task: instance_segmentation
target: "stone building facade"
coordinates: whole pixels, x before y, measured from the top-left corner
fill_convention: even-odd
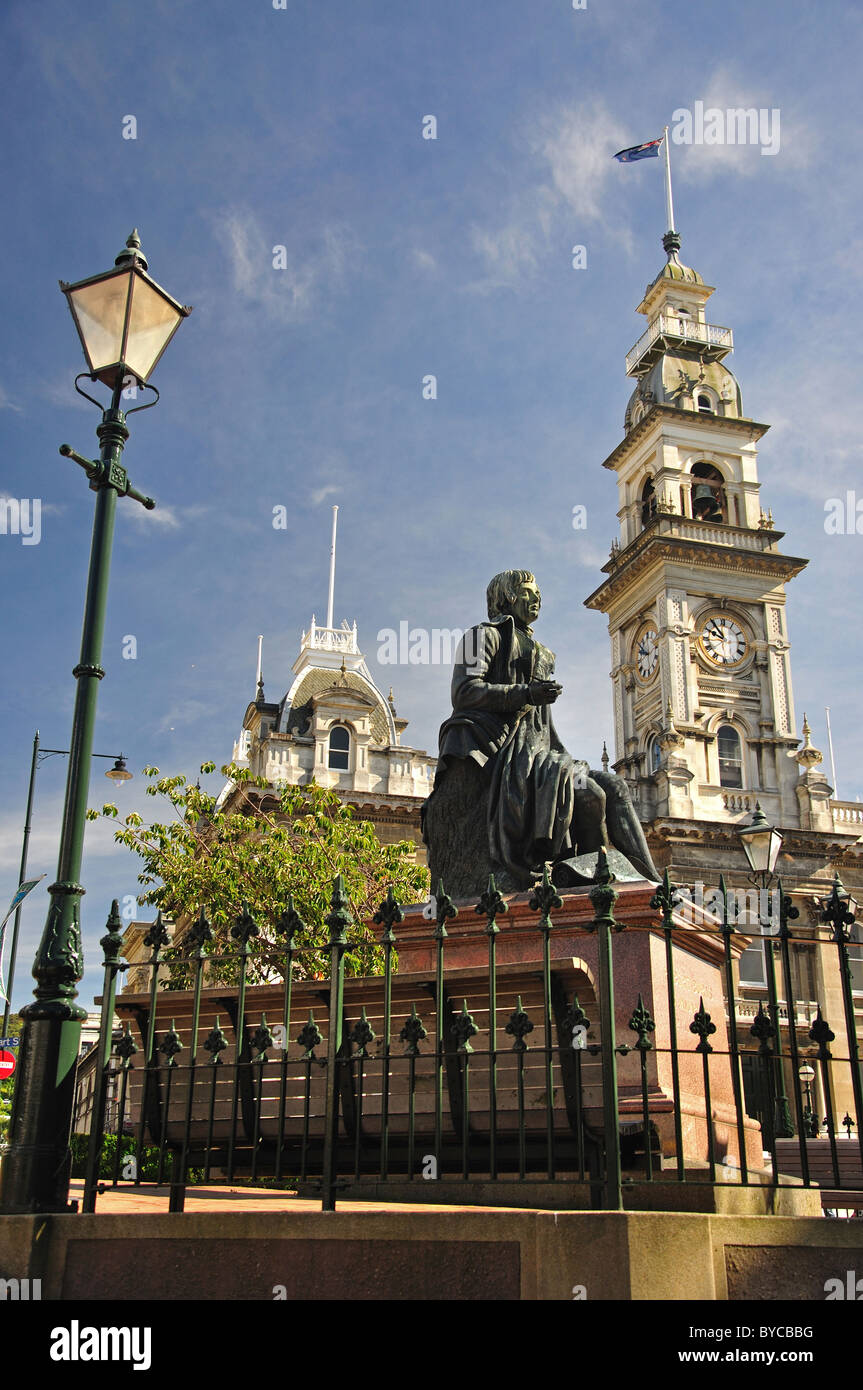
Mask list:
[[[670,232],[663,240],[667,261],[638,306],[648,326],[626,358],[626,371],[636,381],[626,409],[623,438],[602,465],[617,476],[620,530],[603,571],[604,580],[584,603],[609,618],[616,770],[627,779],[656,863],[678,884],[717,887],[720,875],[740,894],[752,885],[738,829],[749,824],[757,804],[784,838],[776,871],[800,912],[792,956],[797,1018],[810,1021],[820,1001],[837,1035],[834,1051],[847,1055],[847,1039],[837,992],[836,949],[815,943],[820,907],[836,872],[852,892],[863,890],[863,804],[835,801],[806,719],[797,731],[785,587],[808,563],[779,549],[783,536],[762,504],[756,447],[770,427],[745,415],[741,390],[725,360],[734,347],[731,329],[708,323],[704,306],[715,290],[679,259],[680,237]],[[765,943],[753,922],[754,940],[740,960],[737,1027],[742,1046],[752,1046],[749,1028],[767,989]],[[858,1036],[863,1029],[863,943],[852,948]],[[836,1103],[850,1105],[850,1086],[843,1078]]]

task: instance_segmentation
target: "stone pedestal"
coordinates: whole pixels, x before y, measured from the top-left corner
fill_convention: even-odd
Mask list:
[[[724,947],[715,919],[688,904],[686,920],[676,915],[672,957],[683,1149],[686,1162],[700,1168],[709,1157],[708,1122],[712,1128],[715,1162],[739,1168],[740,1156],[723,992]],[[612,937],[617,1044],[633,1047],[637,1034],[628,1026],[640,996],[655,1025],[647,1058],[649,1116],[659,1134],[664,1157],[675,1155],[674,1094],[671,1051],[671,1013],[665,937],[650,901],[656,886],[647,883],[621,884],[613,915],[623,929]],[[550,947],[552,971],[576,971],[576,994],[590,1021],[588,1046],[600,1043],[602,1024],[597,1003],[598,937],[585,929],[595,917],[588,887],[561,894],[564,906],[553,911]],[[530,893],[509,896],[509,913],[498,918],[497,965],[529,967],[541,977],[543,954],[537,913],[529,907]],[[445,977],[488,966],[488,943],[484,918],[471,902],[459,904],[459,916],[448,923],[444,954]],[[399,974],[434,971],[436,957],[432,924],[422,918],[421,909],[409,909],[398,931]],[[618,1090],[620,1123],[640,1127],[643,1111],[639,1052],[633,1050],[618,1058]],[[587,1122],[601,1129],[602,1110],[600,1057],[585,1057],[584,1098]],[[700,1039],[689,1028],[702,1002],[717,1029],[709,1040],[714,1050],[707,1057],[710,1092],[710,1116],[707,1112],[703,1056],[695,1050]],[[744,1117],[746,1164],[753,1171],[762,1169],[762,1140],[757,1121]],[[498,1020],[498,1049],[512,1044],[502,1035],[503,1020]],[[733,947],[737,953],[748,943],[742,937]]]

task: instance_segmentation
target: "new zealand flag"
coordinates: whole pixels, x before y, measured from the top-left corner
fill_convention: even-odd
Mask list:
[[[664,137],[659,138],[640,145],[624,149],[614,155],[615,159],[625,163],[651,157],[658,157],[661,144]]]

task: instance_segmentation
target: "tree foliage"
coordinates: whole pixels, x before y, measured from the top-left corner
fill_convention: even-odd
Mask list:
[[[284,960],[278,924],[291,905],[306,926],[297,936],[297,975],[325,976],[329,971],[327,918],[335,876],[341,875],[352,918],[346,968],[352,974],[375,973],[382,956],[367,925],[391,885],[401,903],[421,902],[428,897],[428,869],[411,861],[412,842],[382,845],[370,823],[362,820],[336,794],[313,783],[272,789],[267,782],[232,763],[221,768],[235,788],[222,807],[217,799],[181,775],[162,777],[158,768],[145,767],[146,793],[168,805],[169,818],[147,824],[138,813],[130,814],[116,830],[114,838],[142,859],[139,902],[157,907],[177,920],[180,945],[165,952],[166,959],[173,960],[172,984],[182,988],[190,977],[182,944],[183,927],[203,909],[215,937],[206,950],[211,957],[238,953],[230,932],[247,907],[260,932],[249,941],[251,978],[267,978]],[[107,804],[87,816],[118,819],[117,807]],[[209,966],[208,979],[228,979],[227,969]],[[267,811],[253,793],[256,788],[267,789]],[[213,773],[216,765],[204,762],[201,773]]]

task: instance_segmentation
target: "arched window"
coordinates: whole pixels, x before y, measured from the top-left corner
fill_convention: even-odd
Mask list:
[[[742,788],[742,753],[740,735],[731,725],[723,725],[719,727],[717,740],[718,750],[720,785],[724,787]]]
[[[713,404],[710,397],[703,393],[699,393],[696,402],[698,410],[703,413],[713,413]]]
[[[641,518],[642,526],[646,527],[652,518],[656,513],[656,499],[654,487],[652,479],[648,476],[643,486],[641,496]]]
[[[334,725],[330,731],[328,749],[328,768],[348,772],[350,760],[350,735],[348,729],[342,725]]]
[[[739,961],[739,976],[741,985],[766,986],[766,967],[764,949],[764,941],[759,939],[755,941],[740,954]]]
[[[691,497],[693,518],[704,522],[723,523],[727,517],[727,509],[723,477],[716,467],[708,463],[700,462],[692,466],[691,473],[693,481]]]
[[[648,777],[656,773],[660,766],[662,756],[658,738],[654,735],[648,740],[646,752],[647,771]]]

